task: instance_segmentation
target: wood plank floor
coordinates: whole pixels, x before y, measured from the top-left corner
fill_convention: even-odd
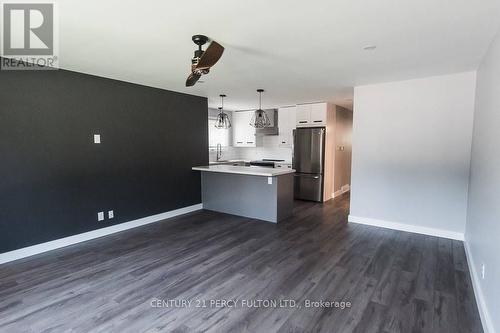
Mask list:
[[[205,211],[198,212],[0,266],[0,332],[309,332],[482,332],[462,242],[427,236],[347,223],[349,196],[344,195],[325,204],[295,202],[294,216],[279,225]],[[260,300],[295,300],[295,307],[247,306],[242,303]],[[343,301],[352,303],[350,308],[327,307],[306,308],[306,301]],[[218,300],[239,300],[234,309],[210,303]],[[168,300],[192,300],[191,307],[168,306]],[[151,304],[155,298],[163,302]]]

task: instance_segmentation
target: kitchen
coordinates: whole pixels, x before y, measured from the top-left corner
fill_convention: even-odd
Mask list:
[[[228,111],[223,108],[225,95],[220,95],[220,108],[208,110],[209,123],[209,166],[196,166],[192,168],[202,173],[202,201],[205,209],[258,219],[276,223],[291,216],[294,200],[304,200],[318,202],[325,202],[350,190],[352,111],[328,102],[309,103],[273,108],[262,108],[262,97],[263,89],[259,89],[259,108],[253,109]]]

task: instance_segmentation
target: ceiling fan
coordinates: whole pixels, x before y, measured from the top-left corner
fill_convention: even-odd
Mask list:
[[[202,50],[202,46],[208,42],[209,38],[203,35],[195,35],[191,38],[195,44],[198,45],[198,49],[194,53],[194,57],[192,58],[191,73],[188,77],[186,81],[186,87],[192,86],[198,81],[201,76],[209,73],[211,67],[215,65],[222,55],[224,51],[224,47],[214,41],[211,42],[205,51]]]

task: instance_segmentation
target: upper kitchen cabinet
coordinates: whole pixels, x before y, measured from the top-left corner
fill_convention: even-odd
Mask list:
[[[279,108],[278,111],[279,144],[280,147],[291,147],[293,139],[293,130],[296,126],[296,109],[298,109],[295,106],[291,107],[287,107]]]
[[[313,104],[305,104],[297,105],[296,110],[296,126],[299,127],[324,126],[327,126],[328,103],[315,103]]]
[[[311,119],[311,104],[304,104],[300,105],[296,105],[296,126],[298,127],[302,126],[306,126],[310,123]]]
[[[233,139],[233,147],[257,147],[259,143],[260,138],[256,136],[255,128],[250,125],[252,117],[254,113],[253,111],[238,111],[233,113],[232,121]]]

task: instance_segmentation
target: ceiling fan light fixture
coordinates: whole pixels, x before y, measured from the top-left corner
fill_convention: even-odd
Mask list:
[[[191,73],[188,77],[186,81],[186,87],[190,87],[196,84],[202,75],[206,75],[210,72],[210,68],[214,66],[218,61],[221,57],[224,51],[224,47],[215,41],[212,40],[205,51],[201,48],[209,41],[209,37],[202,35],[193,35],[192,40],[199,48],[194,52],[194,56],[191,60]]]
[[[260,108],[255,111],[250,123],[251,126],[257,128],[263,128],[268,127],[272,124],[266,112],[262,109],[261,96],[264,91],[263,89],[258,89],[257,91],[259,94],[259,107]]]
[[[231,123],[228,114],[223,111],[223,99],[227,96],[223,94],[220,95],[221,99],[221,106],[217,108],[220,110],[215,123],[215,127],[219,129],[227,129],[231,128]]]

